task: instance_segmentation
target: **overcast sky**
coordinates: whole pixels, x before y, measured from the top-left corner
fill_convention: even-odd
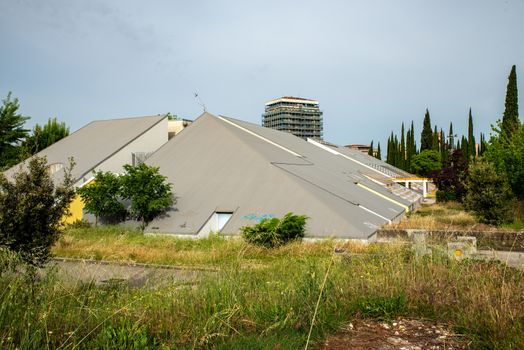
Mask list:
[[[392,130],[398,132],[402,121],[415,123],[418,144],[425,108],[429,109],[432,121],[447,131],[450,120],[458,132],[466,133],[468,109],[472,107],[476,131],[489,133],[491,124],[502,116],[508,73],[515,63],[520,81],[524,80],[524,1],[520,0],[358,1],[272,1],[148,1],[0,0],[0,96],[5,97],[10,90],[20,100],[22,113],[32,117],[30,126],[56,116],[75,130],[92,120],[157,114],[169,112],[188,119],[195,119],[203,111],[193,95],[197,91],[208,111],[260,124],[265,101],[285,95],[317,99],[324,114],[324,139],[340,144],[385,141]]]

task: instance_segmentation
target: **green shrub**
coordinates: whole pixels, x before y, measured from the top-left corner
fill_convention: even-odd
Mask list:
[[[0,173],[0,245],[20,254],[23,261],[31,267],[43,267],[51,257],[51,247],[57,242],[63,231],[63,220],[69,213],[69,206],[75,195],[71,173],[74,163],[71,158],[69,166],[64,169],[62,184],[55,184],[50,174],[45,157],[33,157],[27,163],[24,168],[20,167],[16,173],[9,179]]]
[[[387,297],[369,296],[360,298],[357,302],[358,311],[365,317],[375,318],[381,320],[391,320],[396,316],[406,312],[407,308],[406,298],[404,294],[400,294],[392,297]]]
[[[127,320],[115,325],[111,324],[107,324],[97,335],[95,339],[88,345],[100,349],[152,349],[156,348],[154,342],[148,337],[147,330],[139,325],[138,323],[132,324]]]
[[[512,215],[515,207],[515,200],[507,179],[504,174],[498,174],[494,166],[486,161],[481,160],[470,165],[468,176],[465,183],[466,193],[464,200],[464,204],[467,209],[473,211],[478,218],[480,222],[496,225],[513,221]]]
[[[276,218],[268,219],[264,219],[259,223],[253,226],[245,226],[241,228],[242,235],[247,242],[258,245],[270,248],[277,247],[297,239],[304,237],[305,231],[305,227],[307,216],[303,215],[295,215],[292,213],[288,213],[281,219]]]

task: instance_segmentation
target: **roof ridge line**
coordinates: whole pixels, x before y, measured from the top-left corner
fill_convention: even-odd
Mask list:
[[[217,118],[243,131],[264,141],[291,154],[295,156],[300,158],[304,158],[305,157],[281,145],[262,136],[237,124],[219,115]]]

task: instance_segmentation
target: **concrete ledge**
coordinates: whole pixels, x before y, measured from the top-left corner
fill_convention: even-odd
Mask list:
[[[377,232],[377,241],[384,242],[394,240],[411,240],[414,232],[424,231],[428,243],[437,242],[447,242],[451,240],[457,240],[457,238],[467,236],[476,238],[478,249],[490,249],[506,251],[524,252],[524,231],[465,231],[417,230],[394,230],[382,229]]]

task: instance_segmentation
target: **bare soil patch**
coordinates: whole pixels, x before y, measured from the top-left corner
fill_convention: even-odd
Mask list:
[[[391,322],[385,322],[373,320],[357,320],[352,322],[341,332],[335,335],[328,337],[321,348],[325,350],[340,350],[344,349],[363,350],[367,349],[386,350],[421,350],[425,349],[440,350],[449,350],[466,349],[468,348],[466,340],[461,336],[453,332],[448,325],[424,320],[399,317]]]

